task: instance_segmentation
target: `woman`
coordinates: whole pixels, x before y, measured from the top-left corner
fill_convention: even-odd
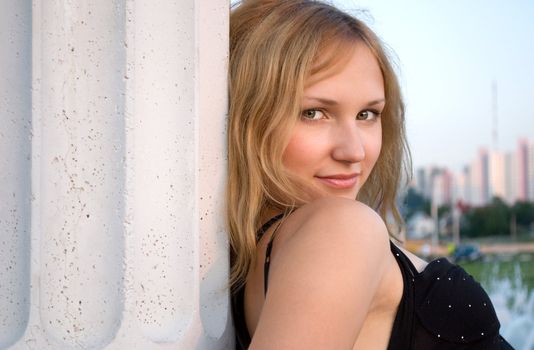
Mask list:
[[[441,258],[429,264],[396,246],[391,240],[394,230],[401,222],[395,203],[402,171],[409,162],[404,125],[404,110],[396,77],[378,38],[363,23],[331,6],[316,1],[296,0],[262,1],[245,1],[232,11],[230,34],[230,102],[228,138],[229,166],[227,195],[229,228],[232,253],[232,302],[238,349],[372,349],[496,349],[511,348],[499,335],[499,323],[487,295],[475,281],[460,268]]]

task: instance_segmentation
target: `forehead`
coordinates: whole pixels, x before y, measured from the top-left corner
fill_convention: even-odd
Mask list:
[[[314,61],[306,77],[305,85],[308,86],[318,81],[340,72],[353,57],[357,53],[365,53],[367,58],[373,57],[377,62],[376,57],[372,51],[364,41],[360,39],[350,38],[346,38],[323,43],[315,54]]]
[[[305,81],[304,89],[306,93],[317,91],[331,94],[342,88],[352,89],[354,93],[361,94],[368,91],[375,95],[384,94],[384,83],[381,68],[375,55],[367,45],[362,42],[357,42],[336,51],[338,55],[332,56],[330,52],[326,53],[324,58],[318,57],[318,61]]]

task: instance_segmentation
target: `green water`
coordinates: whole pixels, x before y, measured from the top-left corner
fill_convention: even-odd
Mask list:
[[[486,255],[481,261],[471,262],[462,262],[458,263],[481,284],[488,294],[494,306],[501,325],[501,334],[518,350],[534,350],[534,254],[528,253],[521,253],[517,254],[506,254]]]
[[[459,264],[479,282],[490,293],[494,292],[496,288],[502,287],[502,282],[509,281],[509,287],[515,290],[525,290],[529,295],[534,289],[534,254],[530,253],[521,253],[519,254],[509,254],[487,255],[482,260],[473,262],[460,262]]]

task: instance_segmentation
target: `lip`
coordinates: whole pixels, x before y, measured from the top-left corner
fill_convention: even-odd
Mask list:
[[[331,187],[338,189],[348,189],[353,187],[358,181],[359,173],[352,174],[339,174],[324,176],[316,176],[317,179],[323,183]]]

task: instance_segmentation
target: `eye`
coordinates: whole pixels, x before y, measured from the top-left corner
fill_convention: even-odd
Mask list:
[[[359,120],[374,120],[378,118],[381,114],[377,111],[369,110],[364,110],[357,114],[356,119]]]
[[[307,120],[319,120],[323,118],[324,117],[324,113],[322,111],[315,109],[307,109],[309,110],[304,110],[301,114],[302,118],[306,119]]]

